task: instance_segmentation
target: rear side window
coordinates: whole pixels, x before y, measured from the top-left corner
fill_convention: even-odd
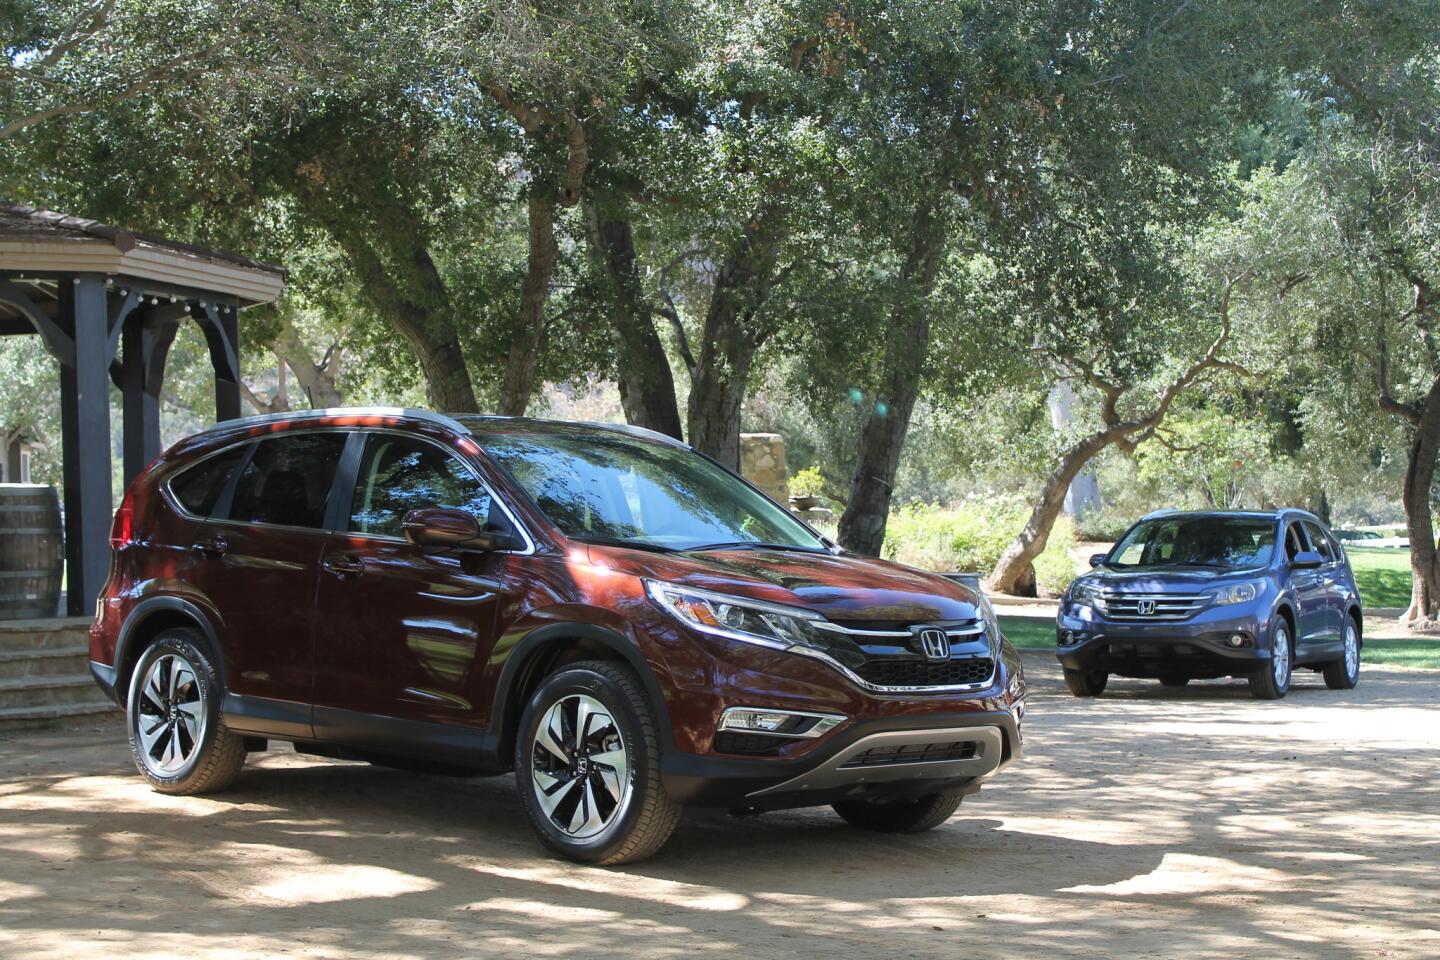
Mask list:
[[[458,459],[430,443],[398,436],[375,434],[368,438],[355,489],[348,529],[360,533],[396,537],[403,536],[402,522],[405,514],[414,509],[433,507],[459,508],[472,514],[483,528],[509,531],[510,527],[502,512],[492,509],[492,500],[487,490]]]
[[[268,438],[257,442],[253,455],[242,471],[237,482],[228,519],[239,522],[265,523],[293,527],[319,528],[323,526],[327,499],[347,436],[342,433],[310,433]]]
[[[188,513],[201,517],[210,517],[214,515],[216,504],[230,477],[248,449],[248,445],[241,444],[205,460],[181,472],[170,481],[170,489],[175,498]]]

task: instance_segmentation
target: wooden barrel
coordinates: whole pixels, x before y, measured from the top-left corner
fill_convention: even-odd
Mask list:
[[[20,619],[57,616],[61,587],[64,555],[61,513],[57,491],[52,487],[35,484],[0,484],[0,619]]]

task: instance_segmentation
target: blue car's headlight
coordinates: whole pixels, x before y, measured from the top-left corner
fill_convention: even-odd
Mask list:
[[[1097,584],[1078,579],[1072,583],[1069,593],[1069,602],[1074,605],[1089,606],[1102,612],[1105,610],[1105,602],[1102,590]]]
[[[1221,605],[1250,602],[1258,596],[1264,585],[1264,581],[1253,581],[1229,585],[1215,590],[1211,595],[1214,602]]]

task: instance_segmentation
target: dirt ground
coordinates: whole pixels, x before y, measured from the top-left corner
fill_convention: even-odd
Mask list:
[[[1031,656],[1032,695],[1026,758],[993,781],[947,825],[927,835],[898,838],[857,833],[825,809],[734,819],[719,813],[687,817],[670,846],[650,863],[595,870],[546,859],[528,833],[510,778],[454,782],[272,752],[254,761],[233,791],[214,799],[168,799],[146,789],[130,767],[119,724],[0,738],[0,956],[14,960],[82,960],[86,958],[433,957],[845,957],[1437,957],[1440,947],[1440,674],[1371,668],[1353,693],[1330,693],[1308,672],[1285,702],[1257,703],[1237,683],[1199,683],[1178,692],[1122,680],[1099,702],[1065,696],[1051,660]]]

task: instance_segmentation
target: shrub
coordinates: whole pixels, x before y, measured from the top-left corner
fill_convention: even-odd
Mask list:
[[[882,554],[886,559],[923,569],[941,572],[976,572],[987,575],[1004,550],[1023,527],[1029,512],[1027,508],[968,503],[950,507],[922,504],[905,505],[890,515]],[[1073,551],[1076,544],[1074,527],[1069,518],[1061,517],[1052,531],[1045,550],[1035,563],[1038,582],[1043,592],[1054,595],[1062,592],[1077,572]]]

